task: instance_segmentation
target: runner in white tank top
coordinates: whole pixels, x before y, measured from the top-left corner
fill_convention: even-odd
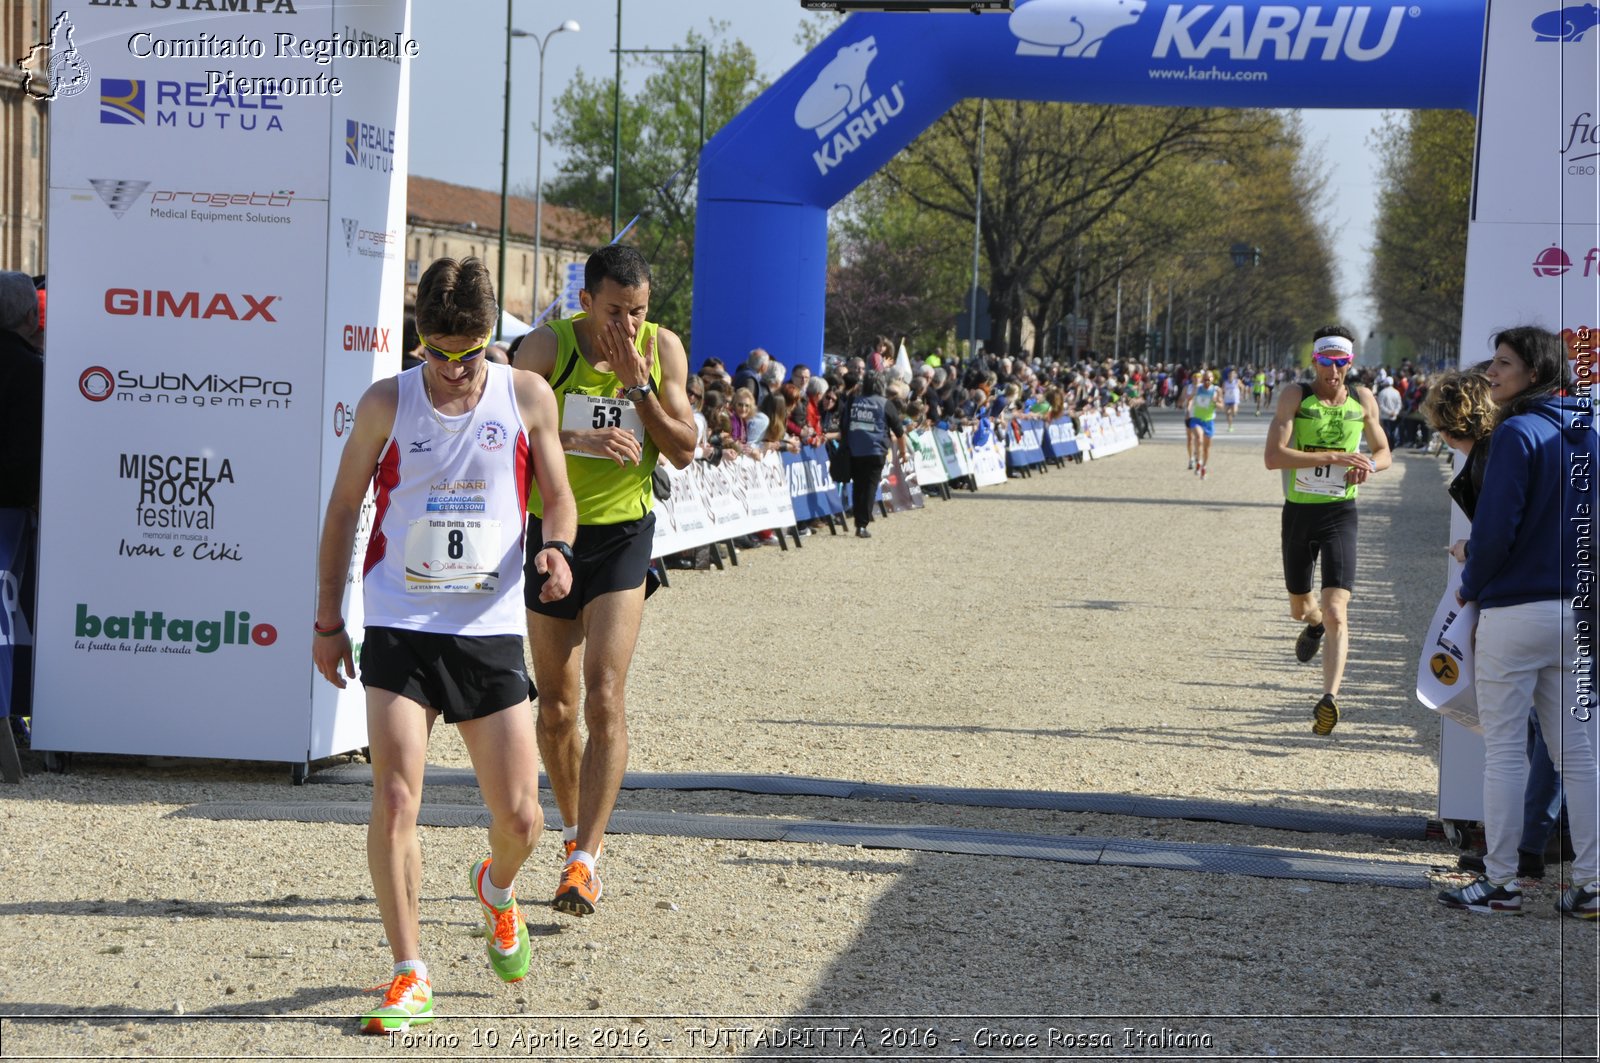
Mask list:
[[[433,1021],[432,987],[420,953],[420,852],[416,831],[428,736],[439,715],[458,727],[491,818],[488,856],[468,868],[490,966],[502,981],[518,981],[529,971],[531,943],[512,888],[543,827],[537,789],[539,763],[525,662],[522,542],[530,473],[544,498],[544,547],[533,552],[543,601],[567,594],[577,510],[566,477],[554,394],[542,377],[489,362],[484,354],[500,311],[484,263],[441,259],[430,266],[417,287],[417,325],[425,353],[422,366],[372,384],[361,398],[330,495],[318,559],[318,601],[312,641],[313,661],[321,675],[341,690],[355,673],[354,651],[342,615],[357,524],[369,483],[375,490],[376,512],[363,567],[366,611],[361,666],[374,787],[365,852],[394,964],[383,1003],[359,1018],[363,1033],[383,1035]]]
[[[523,608],[522,529],[528,494],[529,442],[514,392],[514,371],[508,366],[486,362],[487,380],[480,400],[470,412],[447,417],[434,408],[424,390],[423,365],[399,374],[395,422],[374,477],[376,513],[363,568],[366,625],[461,635],[524,635],[526,628]],[[406,475],[412,465],[426,470],[426,475]]]

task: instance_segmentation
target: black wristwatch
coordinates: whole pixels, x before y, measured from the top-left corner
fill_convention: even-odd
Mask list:
[[[627,387],[622,390],[622,397],[632,402],[637,403],[641,402],[655,390],[648,378],[644,384],[636,386]]]
[[[570,544],[561,540],[549,540],[542,544],[541,550],[547,549],[551,549],[555,550],[562,555],[570,567],[574,561],[574,556],[572,548]]]

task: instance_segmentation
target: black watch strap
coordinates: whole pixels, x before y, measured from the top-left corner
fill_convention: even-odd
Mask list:
[[[574,556],[572,548],[570,544],[561,540],[548,540],[543,543],[541,549],[553,549],[560,553],[570,566],[574,560]]]

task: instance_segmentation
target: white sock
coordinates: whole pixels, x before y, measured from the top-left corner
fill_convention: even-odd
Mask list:
[[[425,982],[429,980],[428,971],[425,963],[420,960],[403,960],[395,963],[393,969],[393,976],[398,976],[408,970],[413,971],[420,980]]]
[[[504,888],[497,887],[493,884],[491,876],[492,868],[492,862],[489,870],[484,873],[481,879],[481,893],[483,901],[497,908],[504,908],[510,901],[514,893],[514,878],[512,884]]]
[[[562,827],[562,836],[563,842],[570,842],[575,841],[578,833],[578,828],[575,826]]]
[[[575,861],[583,863],[592,874],[595,868],[596,857],[585,851],[580,849],[575,851],[569,859],[568,864]]]

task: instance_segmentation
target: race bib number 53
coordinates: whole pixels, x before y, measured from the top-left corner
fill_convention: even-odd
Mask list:
[[[408,529],[405,546],[406,588],[408,592],[443,593],[494,593],[498,586],[501,551],[501,522],[483,519],[430,517],[412,521]]]
[[[608,398],[568,392],[565,397],[561,429],[565,432],[612,428],[623,428],[632,433],[642,448],[645,443],[645,431],[633,403],[624,399]],[[569,455],[592,458],[597,456],[567,450]]]

